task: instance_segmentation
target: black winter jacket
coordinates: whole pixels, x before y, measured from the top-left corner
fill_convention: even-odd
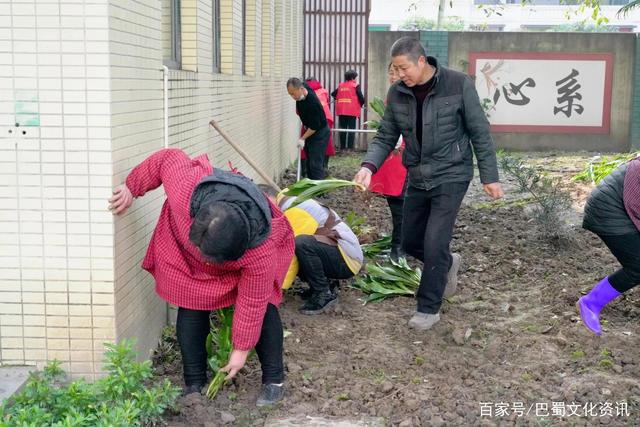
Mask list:
[[[584,208],[583,227],[584,228],[600,235],[620,235],[637,233],[638,231],[636,227],[626,211],[623,198],[624,184],[628,163],[625,163],[617,168],[603,180],[592,192]]]
[[[477,158],[481,181],[485,183],[498,182],[499,178],[494,144],[490,134],[490,126],[480,103],[476,89],[470,77],[465,74],[440,66],[435,58],[428,57],[428,62],[436,68],[435,81],[434,85],[424,102],[422,110],[423,119],[422,146],[418,142],[415,131],[416,121],[416,100],[410,88],[400,81],[390,87],[387,97],[387,107],[379,129],[371,143],[363,162],[372,164],[378,169],[390,152],[394,149],[400,135],[402,135],[406,145],[403,155],[403,163],[408,170],[409,184],[415,187],[428,190],[447,182],[467,182],[473,178],[473,150]]]

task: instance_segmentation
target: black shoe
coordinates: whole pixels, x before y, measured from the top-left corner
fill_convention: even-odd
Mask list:
[[[284,396],[284,388],[282,384],[278,385],[274,384],[266,384],[262,386],[261,392],[256,402],[256,406],[260,407],[269,406],[273,405],[282,400]]]
[[[395,262],[398,262],[399,258],[403,258],[406,257],[406,254],[400,245],[392,245],[390,253],[390,259]]]
[[[311,297],[313,294],[313,289],[309,288],[308,288],[303,291],[299,293],[300,296],[303,301],[308,301]],[[329,288],[332,293],[333,294],[337,296],[340,282],[337,280],[332,280],[330,283]]]
[[[310,298],[300,309],[300,314],[311,315],[315,315],[324,313],[328,309],[333,306],[337,303],[337,295],[329,290],[321,293],[314,293]]]
[[[308,301],[311,297],[313,293],[313,290],[310,288],[308,288],[299,293],[300,296],[303,301]]]
[[[204,385],[194,384],[183,387],[183,394],[181,395],[186,396],[190,394],[195,393],[201,394],[204,387]]]
[[[330,290],[336,297],[338,294],[340,283],[340,281],[338,280],[331,280],[330,285]]]

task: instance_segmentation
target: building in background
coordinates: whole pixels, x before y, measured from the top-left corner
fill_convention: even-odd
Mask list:
[[[167,318],[167,305],[155,295],[152,277],[139,267],[164,198],[162,188],[137,201],[124,217],[114,219],[106,208],[113,186],[122,182],[130,169],[150,154],[166,146],[184,149],[191,155],[207,153],[215,167],[226,167],[229,161],[247,176],[258,176],[207,124],[213,117],[274,178],[294,159],[299,123],[283,83],[288,77],[302,74],[302,5],[296,0],[33,0],[0,3],[0,364],[41,365],[57,358],[72,375],[94,378],[100,371],[104,342],[136,336],[142,358],[154,347]],[[163,112],[165,92],[168,99],[168,116]]]
[[[590,12],[578,13],[579,1],[547,0],[527,0],[524,6],[520,0],[446,0],[444,13],[445,22],[449,21],[455,30],[496,31],[547,31],[555,28],[559,30],[570,31],[575,28],[574,24],[584,21],[587,27],[591,26]],[[371,0],[371,13],[369,23],[369,31],[394,31],[399,29],[405,21],[417,16],[433,21],[437,20],[439,0]],[[609,23],[603,25],[608,31],[633,32],[640,32],[640,8],[635,9],[625,17],[616,16],[619,9],[632,0],[602,0],[601,14],[609,19]],[[463,28],[458,28],[459,23],[463,23]]]

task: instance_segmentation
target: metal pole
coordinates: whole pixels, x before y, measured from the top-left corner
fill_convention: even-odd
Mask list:
[[[217,130],[222,137],[237,151],[244,160],[248,162],[251,167],[259,174],[264,181],[279,192],[282,190],[266,173],[264,173],[261,169],[236,143],[232,141],[230,137],[221,129],[215,120],[211,120],[209,123],[213,128]]]
[[[338,132],[357,133],[377,133],[377,130],[373,129],[340,129],[334,128],[329,131],[334,132]]]

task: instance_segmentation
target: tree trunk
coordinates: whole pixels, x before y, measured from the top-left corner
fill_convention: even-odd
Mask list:
[[[442,26],[444,23],[445,13],[444,13],[447,0],[439,0],[438,11],[436,27],[436,30],[442,30]]]

